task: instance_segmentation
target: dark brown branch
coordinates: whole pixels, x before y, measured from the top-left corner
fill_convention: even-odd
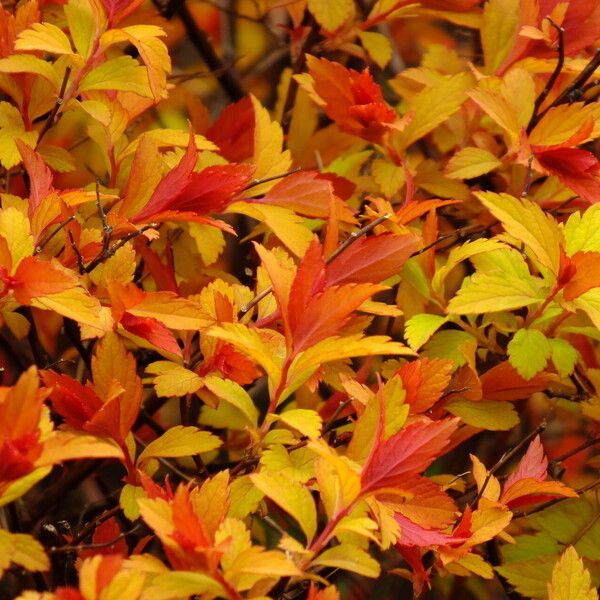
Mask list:
[[[37,145],[39,145],[41,141],[48,131],[56,122],[59,115],[58,115],[63,103],[67,85],[71,72],[71,67],[67,67],[65,70],[58,97],[53,108],[52,109],[42,128],[38,137]]]
[[[232,101],[238,101],[245,97],[246,93],[241,84],[234,70],[226,66],[217,54],[206,33],[199,28],[184,1],[178,0],[168,2],[166,6],[161,5],[159,0],[152,1],[167,20],[177,15],[183,24],[189,39],[199,53],[210,70],[214,72],[216,78]]]
[[[539,110],[554,86],[563,68],[565,59],[564,40],[564,29],[556,24],[552,18],[548,16],[546,18],[555,29],[557,31],[558,39],[558,58],[556,66],[544,88],[535,101],[533,115],[527,130],[529,134],[539,120],[537,117]]]
[[[122,539],[135,532],[140,526],[140,522],[128,530],[120,534],[111,540],[104,542],[87,544],[71,545],[50,548],[48,553],[53,554],[79,552],[86,550],[107,548],[113,545]]]
[[[68,236],[71,246],[76,257],[78,269],[80,274],[84,274],[86,271],[81,253],[75,242],[73,234],[71,230],[68,230]]]
[[[74,220],[76,216],[72,215],[63,221],[47,236],[37,245],[34,251],[34,254],[39,254],[50,241],[67,225]]]

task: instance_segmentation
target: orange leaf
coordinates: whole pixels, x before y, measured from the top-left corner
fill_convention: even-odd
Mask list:
[[[76,275],[58,264],[42,260],[35,257],[26,257],[20,263],[15,274],[13,288],[16,300],[23,305],[31,304],[32,299],[46,296],[64,291],[78,286],[78,279]]]

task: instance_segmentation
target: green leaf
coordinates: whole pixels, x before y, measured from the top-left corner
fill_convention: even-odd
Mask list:
[[[151,458],[160,457],[176,458],[190,456],[214,450],[220,447],[222,443],[218,437],[207,431],[202,431],[197,428],[192,426],[186,427],[179,425],[171,428],[158,438],[150,443],[139,456],[137,462],[139,464]]]
[[[532,378],[538,373],[543,370],[552,352],[551,347],[545,335],[540,331],[533,329],[520,329],[516,333],[508,345],[507,349],[510,363],[519,373],[523,377],[528,380]]]
[[[522,279],[508,273],[491,273],[475,272],[463,285],[454,298],[450,300],[447,309],[448,313],[461,314],[480,314],[488,312],[497,312],[507,310],[513,310],[541,302],[545,299],[546,295],[543,290],[543,282],[533,277]]]
[[[464,423],[475,427],[492,431],[506,431],[511,429],[519,423],[519,416],[511,403],[499,401],[471,401],[463,399],[456,399],[449,402],[445,407],[450,413],[460,418]]]
[[[423,313],[412,316],[406,323],[405,330],[405,337],[412,350],[416,351],[429,340],[432,335],[448,320],[447,317],[431,314]]]
[[[463,344],[476,343],[476,339],[469,333],[459,330],[443,330],[436,332],[423,349],[421,356],[432,358],[446,358],[452,360],[457,368],[466,363],[466,359],[460,349]]]
[[[548,340],[551,350],[551,358],[554,365],[561,377],[567,377],[573,372],[579,356],[578,352],[568,341],[561,339],[550,339]]]
[[[92,5],[89,1],[83,0],[70,0],[64,9],[70,33],[78,53],[85,59],[89,58],[91,54],[97,37],[96,32],[96,28],[101,26],[101,23],[97,23],[99,16],[93,10]]]
[[[565,247],[568,256],[572,256],[577,252],[600,252],[600,205],[596,204],[582,213],[578,211],[574,212],[569,218],[564,227]]]

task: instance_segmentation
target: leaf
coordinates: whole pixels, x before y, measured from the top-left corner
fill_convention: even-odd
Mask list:
[[[532,277],[524,279],[508,273],[503,274],[494,272],[488,273],[478,271],[467,280],[448,304],[447,309],[448,313],[459,314],[480,314],[488,312],[495,312],[509,310],[513,310],[541,302],[546,298],[542,281]]]
[[[202,573],[187,571],[179,571],[175,570],[165,573],[161,573],[152,578],[150,586],[142,593],[141,600],[178,600],[181,598],[196,595],[208,594],[216,596],[227,594],[222,585],[208,575]]]
[[[365,49],[372,60],[377,64],[379,68],[384,69],[391,59],[392,57],[392,48],[389,39],[381,33],[376,32],[362,31],[358,35],[362,45]]]
[[[348,19],[354,15],[354,3],[350,0],[340,0],[335,2],[331,2],[327,0],[308,0],[307,4],[308,10],[312,13],[316,20],[326,31],[333,32],[343,25]]]
[[[92,3],[82,0],[69,0],[64,9],[70,33],[77,51],[85,59],[89,58],[92,52],[96,35],[96,28],[101,26],[102,21],[99,14],[94,11]]]
[[[564,227],[565,247],[568,256],[572,256],[578,252],[600,252],[600,205],[593,205],[583,212],[576,211],[571,214]]]
[[[250,475],[252,482],[258,489],[297,521],[305,535],[309,544],[316,532],[317,522],[317,517],[315,503],[309,491],[301,484],[280,473],[264,471]]]
[[[572,374],[579,358],[579,352],[568,342],[565,340],[556,338],[554,339],[548,339],[551,351],[551,361],[561,377],[567,377]]]
[[[453,179],[469,179],[478,177],[491,171],[502,165],[502,162],[490,152],[484,149],[473,147],[465,147],[452,156],[445,169],[446,175]]]
[[[429,133],[453,114],[458,111],[467,97],[465,92],[474,84],[471,76],[466,73],[462,73],[441,79],[435,86],[428,86],[412,100],[410,107],[414,111],[412,118],[406,127],[395,139],[395,145],[398,150],[403,151],[409,146]]]
[[[447,317],[432,314],[422,313],[413,316],[406,321],[405,330],[405,337],[411,349],[415,351],[419,350],[442,325],[447,321]]]
[[[166,432],[146,446],[146,447],[137,459],[138,465],[149,459],[157,457],[174,458],[185,457],[212,451],[220,447],[222,443],[218,437],[209,432],[200,430],[196,427],[190,426],[186,427],[180,425],[169,428]]]
[[[571,257],[570,266],[575,268],[575,273],[568,281],[563,289],[564,300],[570,301],[574,299],[591,289],[600,287],[600,276],[598,272],[598,261],[600,258],[600,253],[594,252],[577,252]]]
[[[508,344],[507,349],[510,363],[527,381],[545,368],[547,361],[551,355],[551,348],[547,338],[541,331],[532,329],[519,329]]]
[[[585,568],[583,562],[573,546],[568,546],[553,568],[551,580],[548,585],[548,594],[549,600],[598,600],[598,593],[592,585],[590,574]]]
[[[257,409],[252,399],[246,390],[233,381],[215,376],[209,376],[202,379],[203,385],[221,400],[230,404],[240,411],[252,427],[256,427],[259,414]]]
[[[29,73],[39,75],[48,81],[57,93],[61,84],[61,78],[55,69],[53,64],[32,55],[24,54],[14,54],[0,60],[0,73]]]
[[[89,92],[95,90],[116,90],[133,92],[141,96],[152,98],[152,92],[149,87],[147,70],[134,59],[129,56],[124,55],[108,60],[89,72],[80,82],[79,87],[79,92]]]
[[[160,361],[149,364],[145,371],[157,376],[152,380],[158,397],[179,397],[194,393],[202,387],[202,379],[194,372],[189,370],[178,364],[168,361]]]
[[[512,405],[504,402],[489,400],[484,400],[476,402],[462,399],[454,399],[444,406],[450,413],[460,418],[464,423],[480,429],[484,429],[492,431],[507,431],[511,429],[519,423],[519,416]]]
[[[456,429],[458,425],[458,419],[448,419],[437,421],[423,418],[408,425],[387,440],[376,440],[362,472],[361,480],[364,493],[382,488],[397,486],[409,477],[422,472],[439,456],[443,453],[444,448],[448,445],[450,436]]]
[[[384,196],[391,198],[404,186],[406,178],[404,168],[396,165],[389,161],[381,159],[374,159],[371,165],[372,176],[379,187]]]
[[[264,179],[286,173],[291,165],[291,156],[289,150],[282,151],[283,141],[283,132],[279,123],[271,120],[267,111],[254,96],[250,96],[255,116],[254,143],[254,152],[253,163],[256,167],[254,174],[255,179]],[[253,187],[253,194],[263,193],[274,184],[268,183]]]
[[[329,549],[319,555],[311,564],[316,565],[343,569],[367,577],[375,578],[379,576],[380,572],[380,567],[379,563],[363,550],[351,544],[340,544]]]
[[[331,286],[347,283],[379,283],[400,272],[403,265],[417,248],[417,237],[410,235],[399,236],[389,233],[380,235],[360,238],[326,266],[326,274],[327,284]]]
[[[553,273],[558,274],[560,263],[560,244],[562,240],[562,235],[557,223],[551,216],[543,212],[539,205],[529,200],[520,200],[508,194],[499,194],[492,192],[476,192],[476,196],[502,224],[507,233],[531,248],[537,259]]]
[[[11,258],[12,266],[11,273],[14,273],[23,258],[33,255],[34,247],[33,238],[31,234],[29,221],[26,216],[15,207],[8,207],[0,210],[0,234],[6,241]]]
[[[311,439],[316,439],[320,437],[322,425],[322,419],[316,411],[307,409],[291,409],[279,414],[277,418],[298,431],[303,435]]]
[[[32,131],[26,132],[22,117],[18,109],[8,102],[0,102],[0,161],[5,168],[9,169],[21,162],[21,156],[18,149],[19,141],[25,145],[34,145],[37,140],[37,133]]]
[[[553,379],[553,376],[547,373],[540,373],[528,380],[524,379],[508,361],[503,361],[491,369],[487,370],[481,377],[483,398],[490,400],[505,401],[519,400],[527,398],[533,393],[544,390],[550,383]]]
[[[38,50],[56,54],[72,54],[71,44],[68,38],[63,31],[51,23],[46,22],[42,23],[33,23],[30,28],[25,30],[20,33],[15,44],[15,50]]]
[[[123,452],[114,441],[104,438],[82,434],[71,431],[57,431],[48,439],[44,443],[41,455],[36,462],[37,466],[42,466],[56,464],[68,460],[91,458],[115,458],[121,460],[123,459]]]
[[[494,74],[502,64],[513,47],[517,37],[519,21],[519,0],[490,0],[485,6],[483,13],[483,22],[481,30],[481,34],[485,65],[487,74]]]
[[[47,571],[50,567],[50,561],[44,550],[43,546],[30,535],[17,533],[12,533],[0,528],[0,576],[2,576],[5,570],[13,563],[29,571]]]

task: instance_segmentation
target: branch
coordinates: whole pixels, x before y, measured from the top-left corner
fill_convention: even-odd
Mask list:
[[[70,545],[50,548],[48,553],[53,554],[79,552],[86,550],[107,548],[113,545],[122,539],[133,533],[139,528],[141,524],[137,522],[133,527],[117,536],[113,539],[105,542],[88,544]]]
[[[46,237],[38,244],[34,250],[34,255],[39,254],[50,241],[67,225],[74,220],[76,216],[72,215],[66,219],[62,222]]]
[[[56,123],[59,111],[63,103],[67,85],[71,72],[71,67],[67,67],[65,70],[58,97],[54,105],[39,134],[36,146],[38,146],[43,138],[51,127]]]
[[[550,16],[545,17],[558,33],[558,60],[555,68],[544,88],[535,101],[533,115],[527,129],[527,133],[530,133],[539,120],[537,115],[541,106],[554,86],[563,68],[565,59],[564,38],[564,29],[556,24]]]
[[[325,264],[329,264],[342,253],[359,238],[373,230],[377,226],[389,219],[392,215],[388,213],[376,219],[359,230],[351,233],[351,235],[325,260]],[[273,286],[269,286],[257,295],[249,302],[240,308],[240,312],[245,313],[250,310],[273,291]]]
[[[222,88],[233,101],[238,101],[245,97],[246,93],[234,71],[226,66],[217,54],[206,33],[198,27],[184,0],[172,0],[164,7],[159,0],[153,0],[154,4],[165,18],[170,19],[176,14],[182,22],[190,41],[202,57],[209,69],[213,71]]]

